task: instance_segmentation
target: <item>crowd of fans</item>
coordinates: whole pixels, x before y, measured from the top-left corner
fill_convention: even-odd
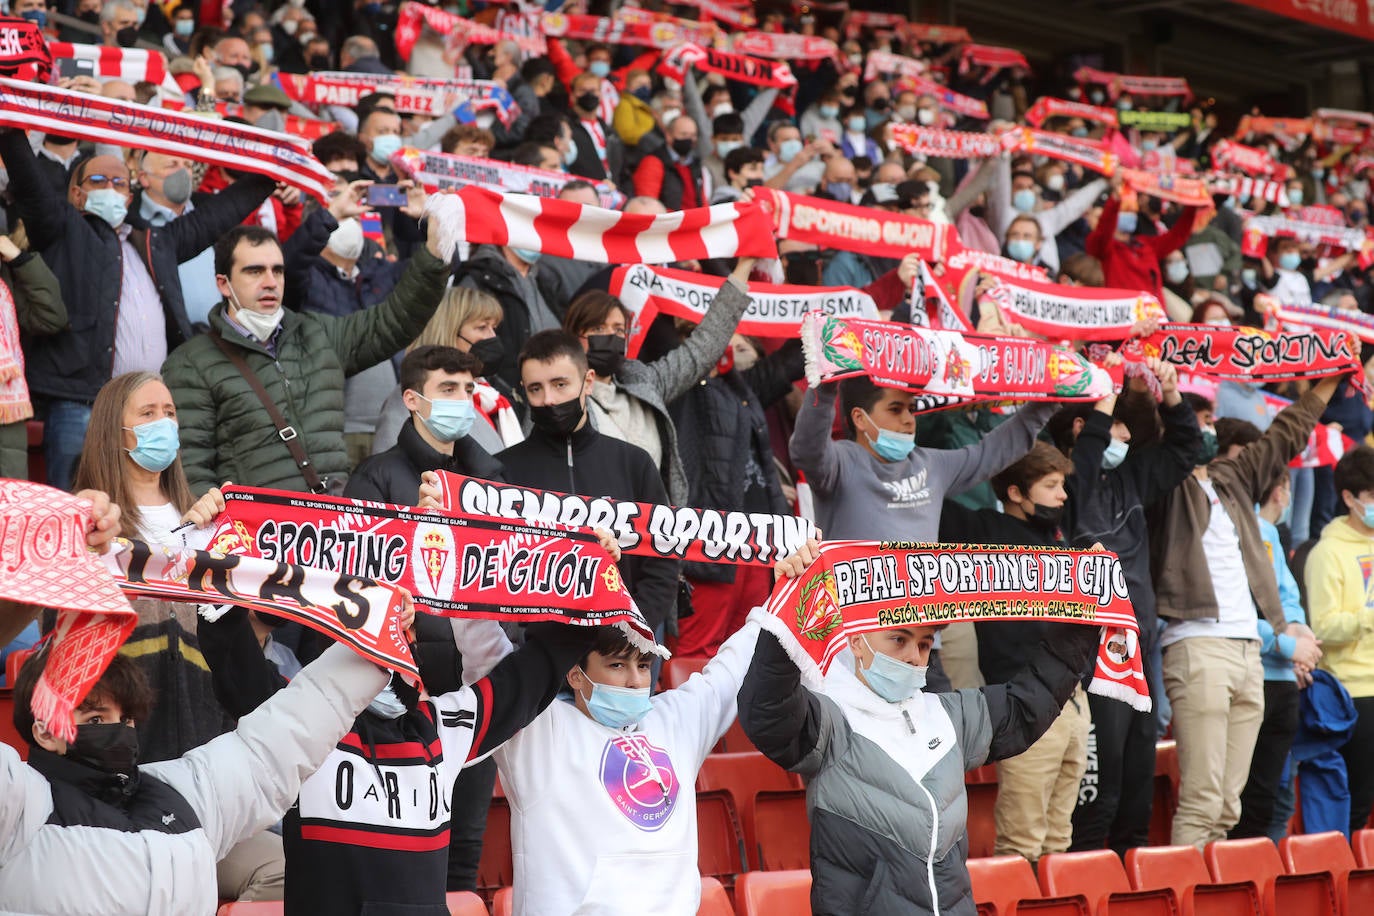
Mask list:
[[[1285,834],[1300,770],[1291,753],[1307,691],[1348,692],[1357,715],[1339,749],[1350,800],[1326,777],[1302,783],[1306,828],[1361,829],[1374,806],[1374,656],[1364,658],[1374,527],[1374,413],[1355,379],[1216,384],[1156,358],[1117,395],[1097,403],[916,413],[912,393],[860,378],[806,389],[801,342],[739,334],[755,282],[864,289],[886,320],[910,322],[920,262],[780,241],[778,262],[724,259],[670,265],[726,279],[699,324],[660,316],[629,354],[636,317],[611,291],[607,266],[504,245],[463,246],[447,260],[423,189],[396,168],[406,146],[567,173],[561,199],[651,214],[751,199],[761,186],[955,226],[965,246],[1036,268],[1058,283],[1150,293],[1174,322],[1263,327],[1284,305],[1374,312],[1374,271],[1357,250],[1280,234],[1260,252],[1243,236],[1257,215],[1364,231],[1374,162],[1361,156],[1357,113],[1335,113],[1336,133],[1299,111],[1300,129],[1249,126],[1187,96],[1162,97],[962,54],[959,39],[849,22],[845,10],[757,7],[757,30],[833,41],[833,56],[791,61],[795,89],[764,88],[711,72],[665,77],[646,47],[585,41],[467,43],[424,30],[404,60],[394,45],[398,8],[385,4],[8,0],[10,13],[37,23],[50,41],[159,48],[186,108],[279,131],[312,122],[314,155],[337,179],[326,205],[261,175],[62,134],[0,128],[4,214],[0,274],[21,331],[27,402],[0,426],[0,477],[28,478],[27,419],[42,420],[42,472],[53,487],[108,493],[126,535],[169,546],[205,546],[224,482],[425,505],[437,469],[551,490],[661,504],[813,516],[826,538],[1108,548],[1119,555],[1139,625],[1153,712],[1086,692],[1097,630],[1026,621],[887,630],[856,641],[823,693],[804,689],[783,646],[746,619],[773,589],[773,573],[754,567],[623,556],[621,577],[660,640],[680,655],[712,657],[702,678],[651,696],[659,664],[614,632],[416,617],[415,638],[426,698],[295,626],[239,608],[209,620],[189,605],[140,599],[138,630],[77,715],[77,741],[58,740],[28,710],[45,652],[32,654],[12,686],[29,764],[0,755],[0,908],[39,912],[192,912],[204,907],[213,860],[221,899],[284,899],[292,912],[442,912],[442,891],[472,889],[496,772],[512,805],[516,912],[694,912],[699,891],[691,788],[705,756],[737,715],[761,751],[808,779],[815,903],[820,912],[949,912],[971,893],[958,848],[963,770],[998,761],[997,852],[1026,856],[1148,842],[1156,740],[1172,731],[1182,772],[1173,843]],[[1011,150],[979,159],[913,155],[901,145],[902,125],[1002,134],[1045,96],[1123,111],[1178,113],[1160,131],[1052,115],[1043,129],[1092,142],[1147,173],[1213,177],[1210,208],[1183,206],[1064,160]],[[282,78],[319,71],[496,80],[519,107],[513,120],[467,105],[436,118],[399,109],[393,88],[362,95],[356,106],[308,108],[282,90]],[[146,104],[167,103],[168,88],[72,71],[59,75],[64,88]],[[1006,314],[989,275],[960,304],[977,332],[1032,336]],[[1335,466],[1289,468],[1320,423],[1352,441]],[[1260,185],[1223,177],[1218,145],[1237,141],[1267,158]],[[657,786],[663,807],[616,797],[607,759]],[[916,60],[935,84],[867,68],[875,53]],[[948,753],[909,743],[920,727],[955,739]],[[38,646],[44,621],[34,620],[0,654]],[[986,103],[988,119],[961,114],[948,91]],[[396,205],[373,204],[378,185],[398,185]],[[665,7],[694,20],[710,3]],[[812,546],[778,570],[796,576]],[[498,9],[462,13],[491,24]]]

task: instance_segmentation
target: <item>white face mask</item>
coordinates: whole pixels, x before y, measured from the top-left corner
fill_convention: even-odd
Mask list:
[[[273,313],[263,313],[244,309],[239,303],[236,295],[231,288],[230,296],[235,308],[232,318],[255,338],[261,342],[267,343],[281,322],[285,311],[280,305]]]
[[[343,259],[356,261],[361,255],[364,245],[364,235],[360,222],[355,218],[348,218],[341,222],[337,228],[330,235],[327,246],[333,253]]]

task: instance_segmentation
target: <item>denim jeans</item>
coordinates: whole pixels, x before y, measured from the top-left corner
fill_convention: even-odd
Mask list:
[[[64,490],[70,490],[74,479],[75,466],[83,448],[86,431],[91,415],[91,407],[85,403],[63,400],[48,401],[44,424],[44,436],[43,445],[48,485]]]

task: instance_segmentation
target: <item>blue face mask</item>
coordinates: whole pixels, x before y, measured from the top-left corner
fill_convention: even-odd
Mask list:
[[[1027,239],[1015,239],[1007,241],[1007,248],[1008,256],[1014,260],[1024,263],[1030,263],[1036,252],[1036,247],[1034,241]]]
[[[368,710],[378,716],[390,720],[398,719],[407,712],[405,705],[396,695],[389,683],[368,706]]]
[[[195,22],[191,19],[178,19],[173,25],[175,34],[181,37],[189,38],[195,32]]]
[[[117,228],[124,223],[127,213],[127,202],[121,193],[110,188],[87,191],[84,210],[100,218],[113,228]]]
[[[835,200],[847,203],[851,202],[852,192],[852,185],[848,182],[828,182],[825,187],[826,190]]]
[[[1291,206],[1297,207],[1302,205],[1304,198],[1304,191],[1300,188],[1296,188],[1287,190],[1287,195]]]
[[[800,139],[789,139],[782,142],[779,147],[778,156],[779,161],[786,163],[790,162],[797,154],[801,152],[803,145]]]
[[[511,250],[515,255],[527,264],[532,265],[536,263],[542,257],[542,252],[520,248],[511,247]]]
[[[175,461],[179,451],[179,434],[178,425],[174,419],[164,417],[160,419],[141,424],[134,427],[123,427],[134,432],[136,437],[136,447],[128,451],[131,459],[142,468],[150,472],[159,473],[167,468]]]
[[[836,119],[839,113],[839,107],[834,105],[821,105],[819,108],[819,112],[822,117],[828,119]]]
[[[1368,528],[1374,528],[1374,505],[1367,505],[1360,503],[1363,511],[1362,522]]]
[[[863,670],[863,678],[875,693],[888,702],[897,703],[911,698],[926,685],[927,667],[911,665],[873,649],[865,635],[863,640],[873,654],[870,664]]]
[[[1130,211],[1118,212],[1117,230],[1130,235],[1136,231],[1138,224],[1138,213]]]
[[[1258,275],[1256,271],[1250,268],[1246,268],[1241,270],[1241,281],[1244,287],[1253,291],[1257,286]]]
[[[715,150],[718,157],[722,160],[732,152],[742,147],[743,143],[740,141],[718,141],[715,145]]]
[[[1113,438],[1104,451],[1101,464],[1103,470],[1110,470],[1119,467],[1124,461],[1128,453],[1128,443]]]
[[[582,672],[592,686],[591,697],[586,701],[588,711],[594,720],[609,728],[620,730],[638,723],[651,711],[653,704],[649,688],[624,688],[601,684],[593,681]]]
[[[45,28],[47,23],[47,15],[45,10],[29,10],[21,14],[21,18],[26,19],[35,23],[39,29]]]
[[[1291,251],[1281,255],[1278,260],[1278,264],[1280,268],[1291,271],[1297,270],[1301,263],[1301,257],[1300,253]]]
[[[467,435],[474,421],[475,413],[472,400],[444,399],[429,399],[416,392],[417,396],[431,404],[430,417],[421,419],[433,434],[442,442],[453,442]]]
[[[848,130],[852,133],[862,133],[866,127],[866,119],[862,116],[855,116],[848,119],[847,124]]]
[[[590,62],[588,70],[591,74],[602,79],[606,78],[611,73],[611,66],[609,62],[601,60]]]
[[[869,441],[877,455],[888,462],[895,462],[905,460],[913,450],[915,446],[914,434],[904,434],[881,428],[873,424],[878,430],[878,436],[876,440],[872,437],[868,436]],[[873,422],[870,415],[869,421]]]
[[[1084,127],[1075,127],[1070,132],[1073,137],[1083,138],[1088,136],[1088,130]]]
[[[578,149],[575,138],[569,138],[569,149],[562,155],[562,161],[565,168],[571,166],[577,160],[578,154]]]
[[[389,158],[402,147],[403,143],[399,135],[390,134],[375,137],[372,145],[371,158],[380,163],[388,162]]]
[[[1141,140],[1141,151],[1147,153],[1157,150],[1157,141],[1151,139]]]
[[[1012,199],[1013,206],[1018,212],[1025,213],[1029,213],[1035,209],[1036,201],[1036,195],[1033,189],[1022,189],[1015,192]]]

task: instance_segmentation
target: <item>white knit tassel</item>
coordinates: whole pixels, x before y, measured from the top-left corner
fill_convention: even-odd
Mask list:
[[[451,262],[459,243],[466,240],[466,214],[462,199],[456,194],[436,193],[428,197],[422,214],[432,221],[437,220],[439,228],[439,246],[442,259]]]

